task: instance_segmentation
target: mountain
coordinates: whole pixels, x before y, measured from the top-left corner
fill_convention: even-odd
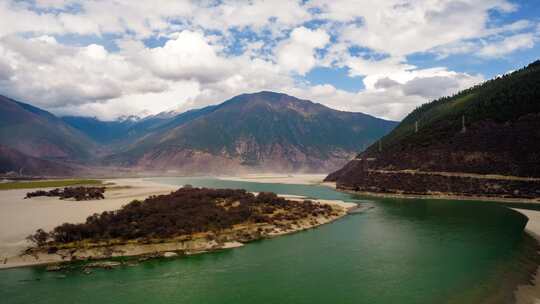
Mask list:
[[[62,121],[83,133],[93,140],[99,143],[111,143],[124,137],[130,127],[136,123],[135,121],[129,120],[102,121],[94,117],[65,116],[61,117]]]
[[[42,159],[30,156],[22,153],[17,150],[10,148],[6,146],[0,145],[0,174],[13,173],[17,175],[49,176],[70,176],[75,173],[75,169],[71,166],[60,162]]]
[[[397,123],[376,118],[365,114],[338,111],[313,102],[274,92],[259,92],[259,93],[239,95],[223,103],[181,113],[168,112],[143,118],[128,117],[114,121],[103,121],[90,117],[70,116],[59,118],[41,109],[0,96],[0,144],[4,148],[3,170],[19,172],[22,167],[27,174],[36,174],[30,168],[42,167],[62,175],[75,167],[88,169],[97,168],[102,172],[108,168],[156,171],[171,171],[181,174],[205,174],[251,172],[327,172],[341,166],[361,149],[389,132]]]
[[[145,135],[128,145],[121,151],[107,158],[106,163],[155,170],[177,170],[183,173],[233,173],[241,171],[291,171],[322,172],[336,168],[343,164],[365,145],[369,144],[388,132],[395,126],[395,122],[379,119],[365,114],[337,111],[316,103],[283,94],[271,92],[259,92],[259,93],[239,95],[221,104],[183,113],[166,122],[146,131]]]
[[[490,195],[496,193],[512,196],[524,197],[524,192],[531,196],[540,196],[540,102],[540,61],[536,61],[525,68],[463,91],[451,97],[446,97],[421,106],[408,115],[395,129],[342,168],[326,177],[328,181],[336,181],[340,187],[362,191],[387,192],[410,192],[417,193],[432,192],[480,194]]]
[[[168,128],[177,126],[209,111],[213,106],[198,110],[190,110],[181,114],[171,111],[148,116],[143,118],[130,116],[128,117],[122,117],[113,121],[103,121],[94,117],[72,116],[65,116],[61,118],[65,123],[85,134],[98,143],[121,147],[150,133],[162,131]]]
[[[72,160],[82,160],[90,158],[95,147],[94,143],[84,134],[65,123],[60,119],[48,112],[28,104],[22,103],[0,95],[0,144],[32,157],[42,158]]]

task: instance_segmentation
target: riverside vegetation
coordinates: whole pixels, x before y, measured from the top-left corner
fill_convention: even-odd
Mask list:
[[[309,228],[328,222],[346,214],[348,209],[340,206],[299,199],[294,201],[280,197],[273,193],[263,192],[256,195],[245,190],[197,188],[186,186],[166,195],[152,196],[142,201],[135,200],[116,211],[108,211],[88,217],[85,223],[77,224],[65,223],[48,232],[41,229],[27,238],[37,246],[27,250],[25,254],[36,256],[42,254],[62,256],[60,261],[128,256],[150,254],[154,256],[157,252],[172,251],[184,253],[226,248],[228,243],[246,242]]]
[[[25,199],[35,197],[45,196],[48,197],[58,197],[61,199],[75,199],[76,201],[89,200],[95,200],[104,199],[105,187],[87,187],[82,186],[78,187],[66,187],[63,189],[58,188],[48,191],[43,190],[39,190],[32,192],[27,192]]]

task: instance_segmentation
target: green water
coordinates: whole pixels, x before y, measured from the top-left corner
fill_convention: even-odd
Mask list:
[[[522,232],[526,219],[518,213],[492,203],[427,200],[372,199],[373,208],[361,214],[351,215],[329,225],[283,237],[255,242],[237,249],[174,259],[153,260],[134,266],[125,266],[112,270],[96,270],[90,276],[78,271],[63,273],[45,272],[44,267],[24,268],[0,271],[0,303],[281,303],[476,303],[487,300],[497,303],[510,302],[512,291],[518,283],[526,278],[534,264],[535,243]],[[189,183],[196,186],[242,188],[252,191],[273,191],[279,193],[301,195],[318,198],[351,201],[364,200],[320,186],[265,184],[225,181],[202,178],[158,178],[160,182],[179,185]]]

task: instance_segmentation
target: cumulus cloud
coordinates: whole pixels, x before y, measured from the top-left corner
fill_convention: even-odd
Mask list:
[[[298,27],[293,30],[290,35],[290,38],[282,43],[277,50],[277,60],[280,66],[284,69],[296,72],[301,75],[303,75],[311,70],[316,64],[315,49],[324,47],[329,41],[330,37],[323,29],[311,30],[304,27]]]
[[[158,47],[149,49],[141,54],[141,60],[144,60],[152,72],[162,78],[175,80],[188,79],[195,79],[203,83],[214,82],[225,77],[232,72],[233,67],[231,63],[223,58],[219,57],[213,46],[209,44],[203,34],[186,30],[177,34],[175,38],[167,41],[163,47]]]
[[[220,102],[237,94],[262,90],[274,90],[310,99],[341,110],[360,111],[398,120],[420,104],[441,96],[451,94],[484,80],[481,74],[452,71],[435,60],[459,54],[475,54],[477,60],[492,60],[510,55],[514,52],[535,47],[538,41],[540,26],[535,20],[500,21],[497,17],[521,9],[510,0],[431,0],[331,1],[327,0],[293,1],[178,1],[158,0],[150,2],[115,0],[110,1],[52,0],[0,0],[0,93],[24,100],[58,113],[93,115],[110,119],[126,114],[154,113],[171,110],[184,110]],[[311,85],[308,79],[310,70],[322,66],[332,69],[345,68],[351,77],[362,77],[363,88],[353,93],[339,89],[332,83]],[[437,57],[427,69],[410,63],[410,54],[434,53]]]
[[[150,73],[144,69],[133,64],[120,55],[108,52],[103,46],[94,44],[83,47],[70,47],[58,44],[54,38],[43,36],[31,39],[24,39],[16,37],[7,37],[0,40],[0,46],[5,57],[14,71],[15,77],[11,77],[9,82],[2,83],[2,91],[23,99],[29,100],[38,105],[50,108],[93,102],[101,102],[135,92],[142,93],[166,90],[166,85],[148,76]]]

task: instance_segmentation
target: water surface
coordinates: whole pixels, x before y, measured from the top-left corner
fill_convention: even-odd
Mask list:
[[[524,280],[535,264],[535,244],[522,230],[527,220],[520,214],[493,203],[436,200],[392,199],[369,198],[375,207],[363,213],[348,216],[334,223],[310,230],[269,240],[257,241],[237,249],[187,257],[149,261],[136,266],[127,266],[112,270],[96,270],[90,276],[78,271],[63,273],[47,273],[43,267],[23,268],[0,271],[0,298],[3,303],[306,303],[476,303],[480,301],[505,303],[511,300],[512,291],[518,282]],[[354,201],[367,199],[338,192],[324,186],[269,184],[217,180],[209,178],[156,178],[152,180],[170,184],[230,188],[242,188],[252,191],[270,191],[286,194],[303,195],[316,198]]]

